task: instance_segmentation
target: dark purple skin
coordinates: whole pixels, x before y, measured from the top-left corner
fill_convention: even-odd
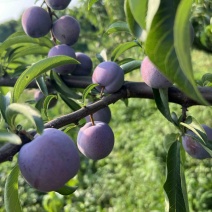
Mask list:
[[[34,94],[34,98],[36,102],[37,102],[42,99],[46,97],[45,96],[40,90],[36,90]],[[58,98],[52,98],[48,106],[49,109],[54,107],[56,105],[58,100],[56,99]]]
[[[182,139],[182,143],[183,147],[185,150],[191,157],[202,160],[202,159],[211,158],[210,154],[205,150],[201,144],[196,141],[191,137],[187,135],[184,135]],[[212,129],[205,125],[202,125],[203,129],[204,129],[209,140],[212,140]],[[196,135],[191,131],[188,131],[187,134],[194,136]]]
[[[93,114],[93,117],[94,121],[99,121],[104,122],[108,124],[110,122],[111,118],[111,112],[109,107],[108,106],[106,107],[101,109]],[[91,120],[90,121],[90,116],[86,116],[86,118],[85,116],[86,122],[90,122]]]
[[[147,55],[143,60],[141,66],[140,70],[141,72],[142,78],[143,80],[149,87],[158,89],[163,88],[167,88],[173,85],[172,84],[163,74],[162,74],[150,60]]]
[[[68,7],[69,3],[70,5],[71,0],[45,0],[46,3],[51,9],[56,10],[63,10]]]
[[[24,30],[25,33],[29,36],[34,38],[38,38],[44,36],[49,33],[50,29],[51,29],[52,23],[50,16],[47,11],[40,7],[36,6],[33,6],[24,11],[24,12],[22,16],[22,26]]]
[[[76,55],[74,49],[69,46],[65,44],[60,44],[62,45],[58,45],[51,48],[48,54],[48,58],[49,57],[60,55],[64,55],[69,56],[75,59],[76,59]],[[76,64],[69,64],[65,65],[59,66],[53,69],[55,71],[58,73],[65,75],[72,73],[76,67]]]
[[[34,188],[40,191],[46,192],[53,191],[57,190],[62,187],[65,183],[76,175],[80,167],[80,160],[77,148],[75,144],[70,137],[61,131],[53,128],[49,128],[44,130],[43,134],[35,136],[34,140],[29,143],[25,144],[21,149],[18,156],[18,163],[22,174],[26,181]]]
[[[124,72],[120,66],[114,62],[108,61],[107,61],[99,64],[94,70],[92,77],[92,81],[93,83],[97,83],[100,85],[95,88],[100,91],[101,91],[102,87],[104,87],[104,92],[109,94],[114,93],[120,89],[124,82]]]
[[[78,21],[74,18],[72,16],[66,15],[61,17],[53,23],[52,30],[54,37],[58,40],[63,44],[72,45],[76,43],[79,37],[80,31],[80,25]]]
[[[101,122],[95,121],[95,126],[94,124],[93,126],[91,122],[86,123],[79,131],[77,139],[77,145],[81,153],[87,157],[87,158],[95,160],[99,160],[104,158],[108,156],[111,152],[114,146],[114,135],[112,130],[109,126],[109,125],[103,122]]]
[[[75,69],[72,73],[72,75],[79,76],[89,76],[91,74],[93,65],[91,58],[85,54],[80,52],[76,52],[76,58],[80,63],[81,64],[77,64]]]

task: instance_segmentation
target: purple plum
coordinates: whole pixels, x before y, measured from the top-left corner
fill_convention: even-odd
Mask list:
[[[92,66],[93,66],[91,58],[85,54],[80,52],[76,52],[76,58],[80,63],[81,64],[77,64],[75,69],[72,73],[72,75],[79,76],[89,76],[91,74],[92,70]]]
[[[34,98],[36,102],[40,101],[40,100],[45,98],[45,96],[40,90],[36,90],[34,94]],[[54,107],[56,104],[58,100],[57,98],[52,98],[48,106],[49,106],[49,109]]]
[[[56,10],[63,10],[68,7],[69,3],[70,5],[71,0],[45,0],[46,3],[51,9]]]
[[[92,77],[92,82],[95,83],[99,84],[100,85],[96,87],[97,89],[97,90],[101,91],[102,88],[104,88],[104,92],[110,94],[115,92],[119,90],[123,84],[124,82],[124,72],[123,70],[117,63],[109,61],[105,61],[105,62],[100,63],[94,70]]]
[[[62,187],[65,183],[76,175],[80,167],[80,160],[78,151],[76,146],[72,139],[67,135],[63,132],[57,129],[51,128],[43,130],[45,131],[40,135],[37,134],[33,140],[29,143],[25,144],[21,149],[18,156],[18,163],[22,174],[26,181],[34,188],[40,191],[46,192],[53,191],[57,190]]]
[[[163,74],[162,74],[150,60],[148,56],[147,56],[143,59],[140,70],[141,72],[142,78],[143,80],[149,87],[158,89],[163,88],[167,88],[173,85],[172,84]]]
[[[62,45],[57,45],[51,48],[48,54],[48,58],[49,57],[60,55],[64,55],[69,56],[75,59],[76,59],[76,55],[74,49],[69,46],[65,44],[60,44]],[[65,65],[62,65],[53,69],[55,71],[58,73],[65,75],[68,74],[72,73],[76,67],[76,64],[69,64]]]
[[[192,131],[188,131],[187,134],[189,134],[182,137],[182,143],[183,147],[188,154],[192,157],[198,159],[202,159],[211,158],[210,154],[205,150],[201,144],[196,141],[191,137],[191,136],[196,137],[195,136],[195,135]],[[212,128],[209,127],[205,125],[202,125],[202,126],[206,133],[208,140],[212,140]]]
[[[72,45],[76,43],[79,37],[80,31],[80,25],[78,21],[74,18],[72,16],[66,15],[61,17],[53,23],[52,30],[54,37],[58,40],[63,44]]]
[[[24,12],[22,16],[22,26],[24,30],[27,35],[34,38],[38,38],[44,36],[49,33],[50,29],[51,29],[52,23],[50,16],[47,11],[40,7],[37,6],[33,6],[24,11]]]
[[[87,158],[95,160],[99,160],[104,158],[108,156],[111,152],[114,146],[114,135],[112,130],[109,125],[103,122],[95,121],[95,125],[91,122],[86,123],[79,131],[77,138],[77,145],[81,153],[87,157]]]
[[[99,121],[104,122],[108,124],[110,122],[111,118],[111,112],[109,107],[108,106],[106,107],[101,109],[94,113],[93,112],[93,117],[94,121]],[[90,122],[90,116],[86,116],[86,118],[85,116],[86,122]]]

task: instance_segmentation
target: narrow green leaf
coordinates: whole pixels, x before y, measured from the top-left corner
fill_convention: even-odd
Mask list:
[[[13,53],[10,58],[10,62],[11,62],[16,59],[27,55],[47,55],[49,51],[49,47],[42,46],[36,45],[31,45],[29,46],[23,47],[18,50],[20,51],[17,51],[13,52]]]
[[[65,185],[64,186],[56,191],[57,192],[61,194],[62,195],[69,195],[73,193],[77,190],[78,187],[76,186],[73,187]]]
[[[7,39],[1,44],[0,45],[0,55],[1,55],[3,51],[15,44],[26,43],[32,43],[39,44],[41,46],[45,46],[50,48],[54,45],[53,44],[47,37],[37,38],[32,38],[26,35],[20,35],[22,36],[18,36],[10,37]]]
[[[51,69],[61,65],[68,64],[77,64],[78,62],[78,61],[70,57],[62,55],[58,56],[56,56],[44,59],[39,61],[31,66],[21,74],[21,75],[18,79],[14,87],[12,98],[12,102],[17,102],[20,96],[23,91],[32,80],[36,78],[40,75]]]
[[[21,204],[20,204],[18,192],[18,184],[19,168],[17,164],[12,170],[6,180],[4,194],[4,203],[6,211],[7,212],[22,212]]]
[[[46,96],[43,102],[44,113],[47,118],[48,116],[48,110],[51,103],[51,101],[55,101],[52,99],[57,99],[57,96],[55,95],[50,95]]]
[[[177,56],[176,51],[174,44],[174,29],[173,27],[175,23],[175,17],[178,5],[181,0],[161,0],[160,6],[159,6],[158,10],[155,15],[152,22],[151,27],[146,40],[145,47],[146,52],[150,59],[167,78],[178,86],[180,90],[193,99],[204,104],[208,104],[203,98],[197,88],[195,84],[194,80],[189,74],[190,70],[182,70]],[[181,28],[181,33],[183,33]]]
[[[85,88],[83,92],[82,99],[82,103],[85,107],[85,103],[87,96],[91,91],[93,89],[99,85],[100,84],[91,84]]]
[[[88,3],[88,10],[90,10],[93,4],[97,2],[99,0],[89,0]]]
[[[129,4],[129,0],[125,0],[124,7],[126,19],[129,29],[132,35],[136,37],[136,38],[140,38],[142,31],[141,27],[138,24],[135,20],[131,11],[130,5]]]
[[[6,114],[6,109],[10,103],[11,93],[6,93],[8,94],[4,96],[1,92],[0,90],[0,111],[6,123],[6,117],[5,112]]]
[[[41,75],[36,78],[36,82],[38,86],[38,87],[46,97],[48,95],[48,91],[46,83],[43,75]]]
[[[129,0],[129,3],[132,14],[137,23],[139,24],[141,28],[146,29],[146,21],[147,9],[147,5],[148,1],[146,0]]]
[[[24,104],[13,103],[9,105],[6,110],[6,114],[5,112],[7,123],[13,128],[11,129],[16,129],[15,120],[17,116],[18,115],[20,114],[26,117],[29,122],[33,124],[35,126],[38,133],[41,134],[44,128],[43,121],[41,117],[41,116],[38,111],[28,105]]]
[[[132,41],[130,42],[128,42],[120,44],[114,49],[111,55],[111,61],[116,61],[117,58],[127,50],[134,47],[138,47],[140,46],[136,43],[138,42]]]
[[[167,176],[166,181],[164,185],[164,189],[166,193],[168,200],[168,206],[167,211],[172,212],[177,212],[175,211],[182,212],[186,212],[186,206],[183,193],[181,179],[181,165],[180,148],[181,144],[179,141],[175,141],[171,146],[168,152],[167,159]]]
[[[50,75],[50,76],[52,80],[53,87],[60,93],[68,97],[76,99],[80,99],[81,97],[81,96],[77,94],[74,90],[74,89],[69,88],[63,81],[58,74],[54,71],[52,71]]]
[[[81,109],[81,107],[77,102],[70,98],[68,98],[64,95],[60,94],[60,96],[65,103],[74,111]]]
[[[0,142],[8,142],[18,145],[20,145],[22,142],[19,136],[16,135],[16,134],[5,131],[0,131]]]
[[[117,32],[124,32],[122,31],[130,33],[129,28],[127,23],[123,21],[118,21],[116,22],[111,24],[108,28],[105,33],[109,35]]]
[[[156,104],[156,105],[158,109],[167,120],[173,123],[173,122],[170,111],[169,107],[168,96],[168,89],[152,89],[153,91],[154,97]]]
[[[174,24],[174,44],[179,63],[182,70],[189,80],[194,83],[194,79],[192,66],[191,55],[191,46],[190,25],[189,20],[191,13],[191,8],[193,1],[194,0],[181,0],[181,1],[178,7]]]
[[[137,69],[140,69],[141,63],[141,61],[136,60],[132,60],[134,61],[131,61],[121,65],[120,67],[122,68],[125,74]]]

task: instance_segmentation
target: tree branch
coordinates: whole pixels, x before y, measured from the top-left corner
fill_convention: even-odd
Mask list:
[[[77,111],[71,113],[60,117],[53,120],[49,122],[44,125],[45,128],[60,128],[72,123],[78,124],[79,120],[90,114],[91,114],[121,99],[133,98],[137,98],[154,99],[154,96],[151,88],[142,82],[126,82],[119,91],[113,94],[104,97],[100,100],[92,104],[82,108]],[[195,105],[199,105],[201,104],[193,100],[188,97],[177,88],[173,86],[169,88],[168,93],[169,101],[183,106],[187,108]],[[26,136],[22,135],[21,136],[23,142],[22,145],[6,144],[0,148],[0,163],[6,161],[11,160],[16,153],[20,150],[21,146],[31,141]],[[64,80],[67,85],[71,87],[84,88],[91,84],[91,81],[89,77],[74,77],[70,76],[65,78]],[[212,105],[212,88],[208,87],[200,87],[199,90],[204,98]],[[0,79],[0,86],[7,86],[4,80]],[[15,80],[11,82],[9,79],[8,86],[14,86]],[[29,88],[37,87],[36,83],[31,83]],[[37,132],[33,131],[31,133],[33,135]],[[47,86],[51,86],[50,82]]]

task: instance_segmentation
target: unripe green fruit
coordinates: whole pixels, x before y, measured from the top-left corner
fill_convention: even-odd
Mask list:
[[[158,89],[163,88],[167,88],[173,85],[172,84],[163,74],[162,74],[150,60],[147,56],[143,59],[140,70],[141,72],[142,78],[143,80],[149,87]]]
[[[80,165],[80,161],[78,151],[74,143],[70,137],[61,131],[53,128],[49,128],[44,130],[43,134],[35,136],[34,140],[24,145],[19,152],[18,161],[21,173],[28,183],[34,188],[40,191],[46,192],[53,191],[57,190],[62,187],[65,183],[76,175],[79,169]]]
[[[77,141],[77,145],[81,153],[87,157],[91,159],[96,160],[102,159],[109,155],[111,152],[113,148],[114,144],[114,135],[112,130],[109,126],[109,125],[103,122],[95,121],[95,125],[94,125],[90,122],[86,123],[80,130],[78,134]]]

